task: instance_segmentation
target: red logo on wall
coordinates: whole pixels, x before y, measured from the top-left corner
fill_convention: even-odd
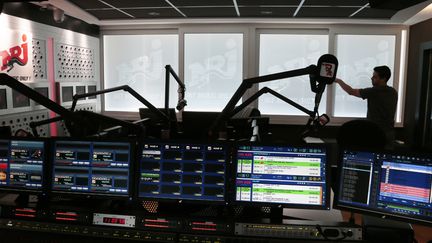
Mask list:
[[[23,33],[22,38],[23,44],[19,45],[9,48],[9,50],[4,50],[0,52],[0,55],[2,59],[1,67],[0,71],[4,71],[6,68],[8,73],[10,71],[14,68],[15,63],[21,66],[25,66],[27,64],[28,60],[28,49],[27,36]]]

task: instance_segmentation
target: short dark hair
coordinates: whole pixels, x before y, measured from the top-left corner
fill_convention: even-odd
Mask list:
[[[378,74],[380,78],[385,79],[386,82],[390,79],[391,75],[391,71],[389,67],[387,66],[378,66],[373,69],[373,70]]]

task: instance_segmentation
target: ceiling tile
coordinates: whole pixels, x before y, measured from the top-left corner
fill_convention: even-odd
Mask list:
[[[88,12],[93,15],[99,19],[103,20],[118,19],[131,19],[133,18],[117,10],[89,10]]]
[[[116,7],[117,8],[130,8],[149,7],[163,7],[170,6],[166,1],[162,0],[102,0]]]
[[[169,0],[171,3],[177,7],[186,6],[234,6],[233,0]]]
[[[156,8],[154,9],[129,9],[126,11],[137,18],[185,18],[173,8]]]
[[[109,8],[109,6],[98,1],[80,0],[68,0],[79,7],[83,9],[94,9]]]
[[[179,8],[179,10],[183,12],[187,17],[204,17],[202,18],[209,17],[237,17],[237,15],[236,11],[234,7],[228,7],[230,8],[224,7],[210,7],[208,8]]]
[[[282,17],[292,17],[296,9],[297,8],[289,7],[282,7],[275,8],[267,7],[240,7],[239,10],[242,18],[243,17],[275,17],[273,18]]]
[[[304,6],[310,5],[321,6],[363,6],[370,2],[367,0],[306,0],[304,4]]]
[[[238,5],[245,6],[256,6],[275,5],[296,6],[297,6],[300,4],[301,0],[237,0]]]
[[[375,9],[370,8],[365,8],[354,16],[352,17],[355,18],[366,18],[387,19],[385,18],[389,19],[398,11],[394,10]]]
[[[296,17],[317,18],[342,18],[340,17],[346,18],[359,9],[360,8],[354,8],[348,7],[344,8],[340,7],[302,7],[298,13]]]

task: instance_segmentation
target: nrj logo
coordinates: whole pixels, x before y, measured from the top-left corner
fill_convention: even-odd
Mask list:
[[[21,66],[25,66],[27,64],[28,60],[28,48],[27,37],[24,33],[21,38],[22,38],[23,43],[20,45],[14,46],[8,49],[9,50],[4,50],[0,52],[0,56],[2,60],[1,66],[1,70],[0,71],[4,71],[6,68],[8,73],[10,71],[14,68],[14,64],[17,64]]]

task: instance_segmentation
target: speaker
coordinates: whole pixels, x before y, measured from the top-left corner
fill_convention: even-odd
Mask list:
[[[399,10],[407,8],[422,2],[424,2],[424,0],[369,0],[370,6],[372,8],[380,9]]]

